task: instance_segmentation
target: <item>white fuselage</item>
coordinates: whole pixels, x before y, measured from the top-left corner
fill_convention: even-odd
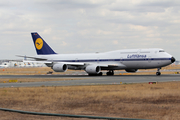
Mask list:
[[[119,50],[101,53],[92,53],[72,54],[64,54],[44,55],[38,55],[38,57],[47,59],[49,61],[54,63],[63,62],[81,63],[85,63],[85,65],[83,66],[78,66],[68,65],[68,68],[71,69],[84,69],[87,65],[92,64],[94,64],[98,66],[101,66],[101,70],[112,70],[131,69],[143,69],[160,68],[164,66],[166,66],[172,63],[171,58],[173,57],[162,49],[154,48],[150,49],[135,49]],[[103,67],[103,65],[109,65],[112,67]],[[114,68],[113,66],[114,64]]]

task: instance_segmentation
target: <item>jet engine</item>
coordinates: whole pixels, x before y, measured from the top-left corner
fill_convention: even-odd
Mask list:
[[[52,69],[56,72],[65,72],[68,68],[69,67],[65,64],[59,63],[55,64],[52,66]]]
[[[90,65],[86,67],[85,70],[88,74],[98,74],[101,70],[102,69],[98,66],[94,65]]]
[[[126,72],[135,72],[139,69],[125,69]]]

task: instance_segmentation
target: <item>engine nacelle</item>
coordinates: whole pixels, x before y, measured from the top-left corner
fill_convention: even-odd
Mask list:
[[[65,72],[68,68],[69,67],[65,64],[59,63],[55,64],[54,64],[52,68],[55,72]]]
[[[85,70],[88,74],[98,74],[101,70],[102,69],[98,66],[94,65],[90,65],[86,67]]]
[[[135,72],[139,69],[125,69],[126,72]]]

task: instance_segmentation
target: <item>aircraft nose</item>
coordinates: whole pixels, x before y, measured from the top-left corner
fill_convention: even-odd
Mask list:
[[[175,58],[173,57],[171,57],[171,61],[172,63],[175,62]]]

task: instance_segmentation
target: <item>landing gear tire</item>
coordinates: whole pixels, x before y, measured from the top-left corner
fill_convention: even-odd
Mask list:
[[[102,76],[103,74],[101,71],[98,75],[98,76]]]
[[[156,75],[159,76],[161,75],[161,72],[156,72]]]
[[[161,74],[160,69],[162,68],[158,68],[156,74],[158,76],[162,75]]]
[[[94,74],[87,74],[90,76],[94,76]]]
[[[114,71],[110,71],[105,74],[108,76],[113,76],[114,75]]]

